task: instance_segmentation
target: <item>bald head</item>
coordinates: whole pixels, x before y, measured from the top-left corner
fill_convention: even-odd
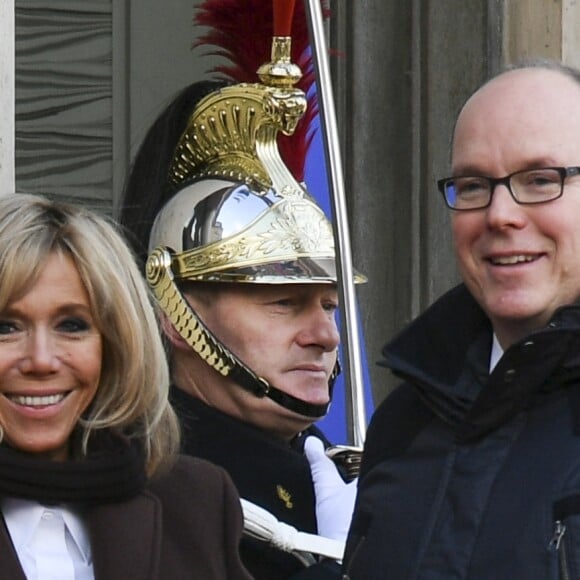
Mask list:
[[[540,67],[527,67],[504,72],[486,83],[467,100],[458,117],[455,127],[452,150],[453,173],[464,172],[466,162],[471,162],[480,148],[495,149],[495,156],[506,164],[510,163],[511,149],[518,149],[521,154],[523,146],[529,156],[548,160],[576,141],[580,146],[580,82],[567,73],[567,69],[560,70]],[[547,129],[556,129],[548,135]],[[569,162],[575,162],[579,160],[575,158]],[[517,167],[505,172],[515,171]]]
[[[557,308],[578,300],[580,293],[580,175],[580,83],[565,72],[548,68],[528,67],[505,72],[484,85],[466,102],[456,122],[452,151],[452,172],[454,177],[462,177],[463,192],[467,200],[481,193],[483,180],[479,176],[490,178],[491,199],[485,207],[452,213],[452,227],[459,268],[466,285],[487,314],[501,343],[504,348],[547,323]],[[518,199],[513,190],[528,192]]]

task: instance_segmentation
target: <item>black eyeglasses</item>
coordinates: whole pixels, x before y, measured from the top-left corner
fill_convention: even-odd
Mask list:
[[[551,167],[534,169],[515,172],[502,178],[495,178],[484,176],[461,176],[442,179],[437,181],[438,188],[442,194],[446,204],[451,210],[464,211],[482,209],[490,206],[495,189],[497,185],[505,185],[516,203],[524,205],[546,203],[562,196],[566,177],[580,175],[580,166],[572,167]]]

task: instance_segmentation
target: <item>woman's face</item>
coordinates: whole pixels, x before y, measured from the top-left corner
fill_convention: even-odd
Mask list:
[[[4,432],[4,443],[27,453],[42,455],[55,460],[65,460],[68,456],[70,436],[79,419],[93,399],[97,391],[102,364],[102,336],[95,326],[88,295],[73,260],[65,254],[55,252],[50,255],[38,280],[26,295],[8,305],[0,314],[0,424]]]

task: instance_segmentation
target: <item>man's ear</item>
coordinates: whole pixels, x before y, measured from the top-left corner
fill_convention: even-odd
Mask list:
[[[160,318],[160,325],[162,330],[164,334],[167,338],[173,348],[181,350],[190,351],[191,347],[179,333],[174,326],[165,313],[161,313]]]

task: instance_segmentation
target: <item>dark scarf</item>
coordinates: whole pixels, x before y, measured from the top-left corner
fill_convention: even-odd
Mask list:
[[[122,501],[134,496],[142,490],[146,481],[144,457],[139,446],[122,437],[100,432],[89,446],[87,457],[60,462],[36,457],[30,454],[19,452],[4,445],[0,446],[0,495],[32,500],[50,504],[63,502],[90,505]]]

